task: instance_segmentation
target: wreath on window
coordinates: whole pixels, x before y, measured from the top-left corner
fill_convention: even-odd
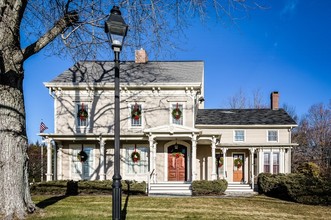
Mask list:
[[[131,157],[132,161],[136,163],[137,162],[140,160],[140,155],[137,151],[133,151],[135,152],[132,152]]]
[[[77,159],[81,162],[85,162],[88,158],[88,156],[86,152],[82,150],[83,151],[80,151],[77,155]]]
[[[223,161],[224,161],[223,157],[220,157],[219,161],[218,159],[218,166],[221,167],[223,166]]]
[[[172,114],[173,118],[177,120],[179,120],[180,119],[182,115],[182,111],[179,109],[178,104],[178,102],[175,109],[173,109]]]
[[[131,112],[131,117],[135,120],[139,120],[141,116],[141,110],[137,104],[137,102]]]
[[[236,158],[234,161],[234,167],[235,165],[238,169],[239,168],[243,165],[243,161],[239,158]]]
[[[77,118],[78,117],[82,120],[86,120],[88,116],[88,114],[84,107],[83,103],[82,102],[81,109],[80,108],[77,114]]]

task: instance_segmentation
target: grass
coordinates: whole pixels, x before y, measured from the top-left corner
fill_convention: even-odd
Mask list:
[[[167,197],[123,196],[122,205],[122,219],[132,219],[136,220],[143,219],[222,219],[241,219],[245,220],[252,219],[270,220],[275,219],[305,219],[309,220],[316,219],[331,219],[331,207],[323,206],[316,206],[304,205],[280,200],[263,196],[258,196],[246,198],[242,197],[231,198],[219,197]],[[72,196],[68,197],[62,196],[33,196],[34,201],[40,209],[35,213],[28,216],[28,219],[71,219],[111,219],[112,209],[112,196],[100,196],[88,195],[86,196]]]

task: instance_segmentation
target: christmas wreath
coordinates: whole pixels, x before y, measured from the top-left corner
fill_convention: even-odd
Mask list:
[[[182,157],[184,157],[184,154],[181,152],[176,152],[172,153],[173,156],[177,158]]]
[[[82,150],[83,151],[80,151],[77,155],[77,159],[81,162],[85,162],[88,158],[88,156],[86,152]]]
[[[224,161],[223,157],[220,157],[219,161],[218,162],[218,166],[221,167],[223,166],[223,159]]]
[[[141,110],[137,104],[135,104],[135,105],[131,112],[131,117],[135,120],[139,120],[141,116]]]
[[[84,106],[82,103],[81,108],[81,110],[80,108],[77,114],[77,118],[78,117],[82,120],[86,120],[88,116],[88,114],[86,110],[85,111]]]
[[[132,152],[131,157],[132,161],[136,163],[137,162],[140,160],[140,155],[137,151],[133,151],[135,152]]]
[[[172,115],[174,119],[179,120],[180,119],[182,115],[182,111],[179,109],[178,104],[177,102],[177,105],[175,109],[174,110],[173,108]]]
[[[243,161],[239,158],[236,158],[234,161],[234,167],[235,165],[238,169],[239,168],[243,165]]]

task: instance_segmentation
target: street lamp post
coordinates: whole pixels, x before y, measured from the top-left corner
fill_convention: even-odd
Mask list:
[[[105,31],[108,35],[111,42],[115,57],[114,59],[115,65],[114,70],[115,68],[115,103],[114,126],[114,171],[112,189],[112,219],[121,219],[121,212],[122,190],[120,170],[120,100],[119,87],[120,83],[119,76],[119,55],[122,48],[125,37],[128,29],[128,25],[124,21],[122,17],[118,6],[114,6],[111,10],[109,18],[105,23]]]

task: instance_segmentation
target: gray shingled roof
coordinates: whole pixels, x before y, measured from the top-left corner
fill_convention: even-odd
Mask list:
[[[269,109],[199,109],[197,113],[196,120],[196,125],[296,125],[296,123],[287,113],[284,109],[275,110]]]
[[[120,77],[121,83],[134,84],[161,83],[202,83],[204,65],[202,61],[170,61],[168,62],[164,61],[154,62],[152,61],[145,64],[137,64],[133,62],[122,62],[120,65]],[[62,73],[49,83],[110,83],[114,82],[114,62],[110,61],[86,61],[82,62],[79,62],[67,70]]]

